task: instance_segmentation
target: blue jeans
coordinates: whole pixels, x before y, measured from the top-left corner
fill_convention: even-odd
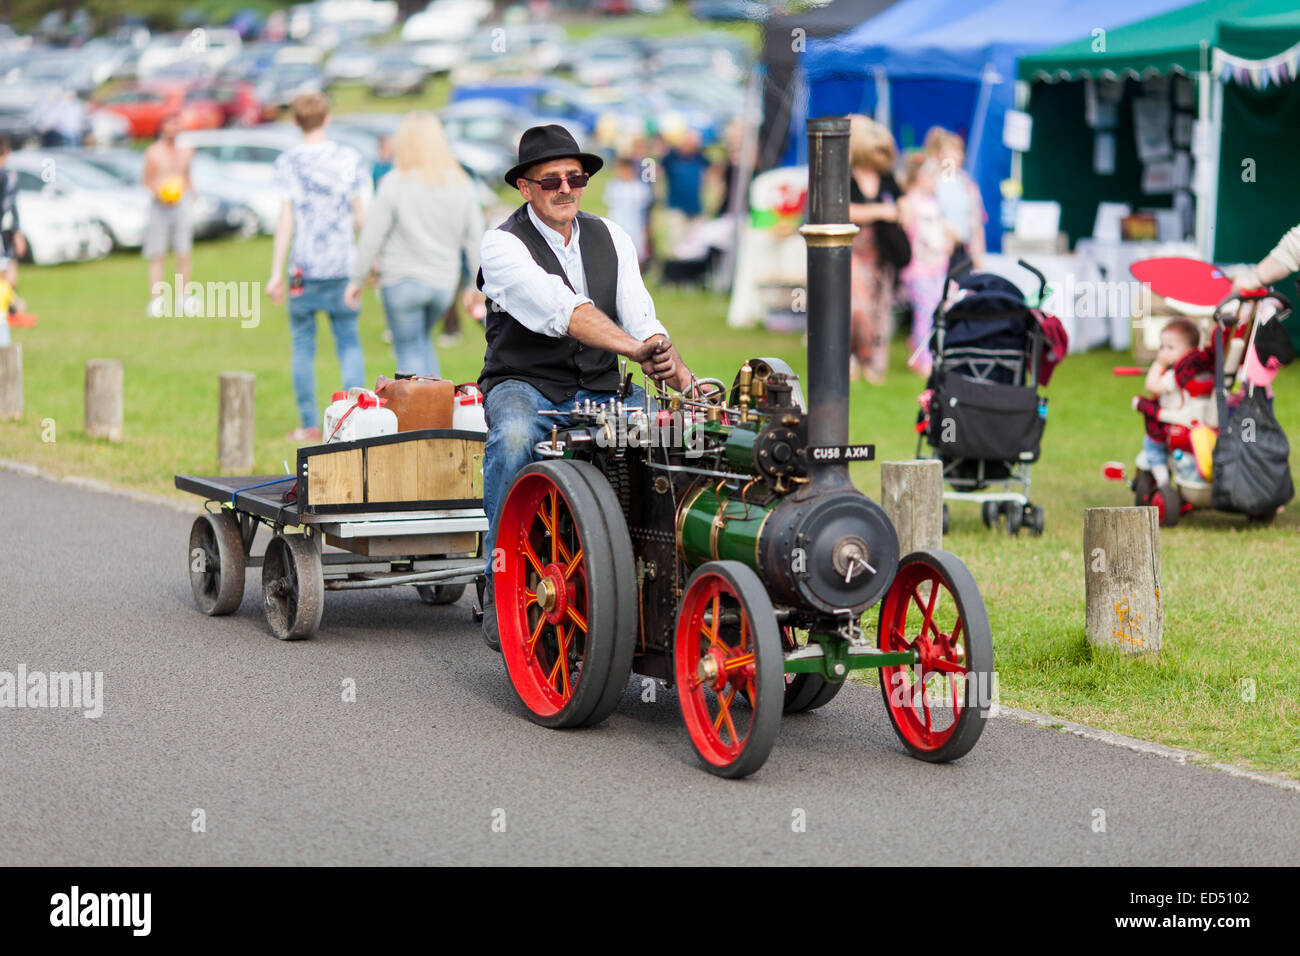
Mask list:
[[[316,312],[325,312],[329,317],[341,368],[343,389],[365,386],[364,358],[358,334],[359,312],[348,307],[343,299],[347,278],[305,280],[301,294],[287,299],[292,339],[292,379],[302,427],[320,426],[320,415],[315,392]]]
[[[1167,445],[1156,441],[1149,436],[1143,436],[1143,451],[1146,458],[1148,470],[1160,466],[1167,465],[1168,457]]]
[[[455,290],[435,288],[413,280],[405,280],[381,288],[381,295],[392,336],[396,360],[396,371],[418,375],[438,377],[440,373],[439,361],[431,340],[432,331],[451,303]]]
[[[539,410],[572,408],[573,402],[605,402],[614,397],[614,393],[581,389],[566,403],[558,404],[551,401],[533,386],[520,380],[507,380],[494,386],[485,396],[484,407],[488,430],[484,454],[484,509],[489,518],[489,529],[484,540],[484,553],[487,557],[486,572],[490,582],[493,571],[492,553],[495,545],[500,507],[510,486],[518,472],[535,459],[534,445],[550,435],[552,424],[562,428],[569,424],[568,417],[540,416]],[[634,385],[627,404],[644,405],[646,395],[640,386]]]

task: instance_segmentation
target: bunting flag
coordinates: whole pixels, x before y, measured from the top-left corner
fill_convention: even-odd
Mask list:
[[[1261,90],[1266,89],[1271,85],[1282,85],[1295,82],[1297,78],[1297,66],[1300,61],[1300,43],[1266,59],[1252,60],[1232,55],[1214,48],[1212,71],[1222,82],[1248,86]]]

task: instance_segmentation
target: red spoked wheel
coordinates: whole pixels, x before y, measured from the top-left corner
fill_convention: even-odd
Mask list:
[[[916,551],[904,557],[880,608],[879,649],[886,651],[912,650],[918,656],[914,665],[881,668],[881,689],[892,723],[904,745],[914,757],[934,763],[957,759],[971,750],[982,732],[992,698],[993,658],[991,632],[984,603],[974,580],[962,562],[948,551]]]
[[[680,607],[674,647],[675,675],[683,715],[693,746],[708,771],[733,779],[753,773],[766,761],[779,731],[785,692],[781,638],[770,600],[756,573],[737,561],[713,561],[700,566],[690,579]],[[743,696],[751,706],[736,706]]]
[[[593,723],[608,716],[626,686],[635,639],[635,583],[630,540],[620,512],[608,513],[589,476],[605,481],[591,465],[571,461],[546,461],[527,466],[516,478],[502,506],[497,539],[502,565],[493,573],[501,649],[513,687],[535,722],[559,729]]]

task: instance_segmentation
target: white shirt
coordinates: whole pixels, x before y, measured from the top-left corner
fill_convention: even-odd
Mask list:
[[[482,292],[499,307],[532,331],[557,338],[566,336],[573,311],[581,305],[592,301],[588,296],[579,240],[579,220],[572,221],[570,242],[566,245],[562,235],[542,222],[529,204],[528,215],[556,256],[572,287],[572,291],[560,277],[548,273],[536,262],[518,237],[502,229],[491,229],[484,235],[481,246],[481,265],[484,281]],[[654,305],[641,277],[636,249],[631,237],[615,223],[601,217],[609,231],[616,251],[618,267],[616,309],[623,329],[641,342],[655,334],[668,334],[656,317]]]

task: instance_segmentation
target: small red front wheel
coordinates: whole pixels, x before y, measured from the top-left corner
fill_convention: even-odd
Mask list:
[[[683,716],[693,745],[707,770],[723,777],[737,778],[753,773],[765,762],[778,736],[785,695],[784,664],[781,637],[770,600],[755,571],[736,561],[716,561],[703,564],[690,578],[680,608],[674,646],[675,674]],[[749,700],[750,707],[735,706],[742,695]]]
[[[911,651],[917,656],[914,665],[881,668],[881,689],[892,723],[905,747],[917,758],[933,763],[957,759],[971,750],[982,732],[994,691],[991,631],[984,603],[972,576],[961,561],[948,551],[916,551],[904,557],[880,608],[879,647],[884,651]]]

